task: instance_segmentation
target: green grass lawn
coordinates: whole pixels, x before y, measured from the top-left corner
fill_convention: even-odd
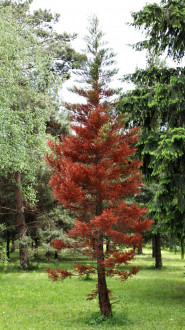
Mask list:
[[[113,306],[113,317],[109,320],[102,321],[99,312],[97,300],[89,301],[86,300],[86,295],[95,289],[96,280],[95,276],[89,281],[75,277],[71,279],[67,279],[63,282],[52,282],[48,280],[45,268],[47,266],[66,269],[72,268],[73,262],[70,258],[65,258],[57,264],[49,264],[42,261],[35,270],[25,272],[18,269],[14,262],[10,263],[6,272],[1,271],[0,276],[0,329],[76,329],[156,329],[177,329],[175,330],[185,329],[185,261],[180,260],[180,254],[175,254],[167,251],[163,251],[163,262],[164,266],[162,270],[155,270],[153,266],[154,261],[151,257],[151,249],[144,249],[144,255],[137,256],[134,262],[135,265],[141,265],[141,270],[137,275],[123,283],[113,278],[108,278],[108,286],[117,298],[117,302]]]

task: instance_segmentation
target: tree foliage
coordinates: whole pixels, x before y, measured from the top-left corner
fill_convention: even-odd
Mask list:
[[[50,72],[58,72],[63,79],[69,77],[70,73],[69,71],[80,66],[82,61],[86,58],[84,55],[77,52],[72,48],[71,43],[77,36],[75,33],[71,34],[66,32],[62,33],[58,33],[53,27],[58,23],[60,18],[60,14],[56,13],[53,14],[50,10],[45,9],[45,10],[40,9],[31,11],[32,7],[33,0],[24,0],[20,1],[14,0],[0,0],[0,8],[9,8],[12,14],[17,20],[19,25],[24,26],[28,26],[32,28],[32,32],[37,38],[42,45],[42,47],[46,49],[47,54],[54,60],[48,64],[50,68]],[[23,33],[26,32],[26,28]]]
[[[155,52],[156,53],[163,53],[165,50],[169,56],[175,59],[180,60],[184,55],[185,44],[184,42],[185,22],[184,18],[185,10],[185,5],[184,1],[174,0],[162,0],[160,5],[156,4],[147,4],[141,11],[131,13],[134,21],[131,25],[139,29],[143,29],[146,37],[146,40],[140,42],[135,45],[136,49],[141,50],[145,48]]]

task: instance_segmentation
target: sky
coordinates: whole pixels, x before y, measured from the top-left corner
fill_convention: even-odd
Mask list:
[[[133,11],[139,11],[146,3],[160,3],[160,0],[79,0],[34,0],[31,8],[34,10],[39,8],[51,10],[53,12],[60,14],[60,21],[55,27],[56,30],[61,33],[65,31],[69,33],[77,33],[78,35],[77,39],[72,43],[75,50],[80,51],[85,48],[85,44],[83,40],[84,36],[87,34],[88,18],[94,14],[99,18],[101,30],[105,33],[105,40],[108,41],[109,45],[117,55],[116,57],[117,67],[119,70],[119,74],[117,78],[121,77],[125,74],[131,73],[135,71],[136,67],[145,68],[146,58],[145,52],[137,52],[127,45],[133,44],[139,41],[144,37],[141,32],[126,24],[128,22],[132,22],[131,13]],[[70,96],[69,92],[67,92],[67,87],[73,85],[73,81],[69,81],[64,84],[63,95],[64,100],[67,101]],[[118,80],[114,80],[115,87],[122,87],[123,89],[129,89],[128,85],[124,85]]]

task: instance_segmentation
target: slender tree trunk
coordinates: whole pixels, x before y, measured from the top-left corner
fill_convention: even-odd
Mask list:
[[[159,231],[158,233],[154,235],[155,243],[155,268],[160,268],[162,267],[162,263],[161,248],[161,237]]]
[[[35,249],[39,250],[38,249],[39,245],[39,240],[37,236],[34,240],[35,244]]]
[[[8,230],[7,229],[6,243],[6,252],[7,258],[9,261],[10,257],[10,234]]]
[[[138,248],[137,253],[138,255],[142,255],[143,253],[143,247],[142,246]]]
[[[109,253],[110,247],[110,239],[111,238],[107,237],[106,242],[106,253]]]
[[[97,261],[97,265],[98,285],[98,289],[99,305],[102,317],[108,317],[112,316],[112,310],[109,297],[109,293],[107,287],[106,279],[105,274],[104,258],[103,243],[103,235],[100,230],[95,233],[95,241],[94,250]],[[96,193],[95,212],[95,216],[99,216],[102,214],[103,208],[102,204],[101,197],[99,194],[99,191],[97,191]],[[100,161],[101,156],[97,154],[96,161],[97,165]],[[101,180],[100,177],[99,180]]]
[[[20,172],[16,172],[15,177],[16,184],[15,189],[15,198],[17,214],[17,224],[19,236],[19,248],[20,264],[23,269],[27,269],[29,265],[28,248],[28,246],[26,242],[25,241],[26,236],[27,228],[25,220],[24,206],[22,193],[20,185],[21,185],[21,174]]]
[[[152,237],[152,258],[155,258],[155,237]]]
[[[34,250],[34,257],[37,258],[38,257],[38,253],[39,241],[37,237],[35,237],[34,240],[34,246],[33,244]]]
[[[184,247],[184,238],[185,238],[183,235],[181,238],[181,243],[180,241],[181,245],[181,259],[184,259],[184,252],[185,254]]]
[[[99,305],[102,316],[106,317],[110,317],[112,314],[111,303],[110,305],[109,295],[106,282],[105,273],[104,261],[103,242],[103,236],[100,232],[97,236],[95,245],[95,250],[97,261],[98,284],[98,286]]]
[[[58,259],[58,252],[56,250],[54,254],[54,259]]]
[[[51,258],[51,252],[49,251],[47,251],[45,255],[46,257],[48,262],[50,262]]]
[[[14,252],[15,250],[15,241],[16,240],[12,239],[11,250],[11,252]]]
[[[174,242],[172,234],[170,234],[169,239],[169,245],[170,251],[173,251],[174,246]]]

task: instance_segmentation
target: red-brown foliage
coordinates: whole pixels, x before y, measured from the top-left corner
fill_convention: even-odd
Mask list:
[[[64,248],[70,247],[70,244],[66,242],[64,242],[60,239],[56,240],[54,240],[51,244],[53,248],[57,250],[62,250],[60,249]]]
[[[78,274],[80,278],[83,275],[90,276],[90,274],[95,274],[95,268],[91,265],[92,266],[80,265],[76,264],[75,266],[74,264],[74,272]]]
[[[82,249],[82,253],[90,254],[98,263],[105,275],[115,276],[119,276],[122,281],[137,273],[140,268],[133,268],[129,271],[119,270],[119,266],[123,264],[127,265],[134,257],[135,253],[132,248],[140,247],[142,243],[142,232],[150,228],[152,221],[148,219],[143,220],[148,209],[139,207],[136,203],[128,203],[129,199],[133,198],[138,193],[142,184],[141,179],[141,173],[139,169],[141,162],[133,157],[135,150],[134,144],[137,140],[138,129],[124,131],[124,125],[120,117],[110,116],[105,110],[103,106],[99,106],[90,110],[86,115],[83,121],[83,125],[73,125],[72,128],[75,134],[67,137],[62,137],[62,143],[48,142],[53,154],[46,156],[48,165],[52,168],[53,174],[50,181],[54,193],[55,199],[64,205],[64,207],[75,212],[77,216],[74,225],[68,233],[68,237],[72,238]],[[72,273],[57,270],[53,271],[48,272],[50,278],[54,280],[63,279]],[[69,244],[56,239],[51,245],[58,250],[69,246]],[[80,275],[91,271],[84,266],[80,265],[75,265],[75,270]],[[103,245],[106,241],[108,236],[110,243],[109,251],[105,253],[103,249]],[[123,251],[124,247],[132,249]]]
[[[48,278],[54,281],[59,280],[63,280],[67,277],[71,277],[73,275],[72,272],[69,272],[65,270],[53,269],[52,269],[48,267],[47,266],[46,270],[48,274]]]
[[[144,219],[147,212],[146,208],[142,208],[134,203],[134,198],[139,192],[142,185],[140,166],[142,162],[135,157],[135,145],[138,140],[138,128],[125,130],[123,119],[120,115],[111,114],[113,104],[106,98],[113,95],[114,91],[107,87],[107,83],[115,72],[104,69],[112,60],[112,55],[108,49],[98,50],[102,33],[99,33],[97,19],[92,21],[91,37],[92,43],[89,48],[91,57],[87,65],[87,70],[82,76],[89,87],[83,89],[74,88],[75,92],[86,98],[86,104],[79,104],[67,105],[71,112],[72,130],[72,135],[61,137],[62,142],[48,141],[51,152],[46,158],[47,163],[52,171],[50,182],[55,197],[65,208],[75,212],[76,216],[75,224],[67,234],[81,249],[82,253],[88,254],[97,261],[98,287],[89,297],[91,298],[98,293],[100,307],[102,315],[107,316],[111,315],[111,305],[109,299],[109,291],[106,284],[106,275],[118,275],[122,281],[137,273],[138,268],[133,268],[129,271],[119,269],[120,265],[127,264],[136,256],[133,248],[140,247],[142,243],[142,232],[150,228],[152,221],[148,219]],[[79,272],[86,271],[80,266],[76,266]],[[59,273],[49,275],[55,280]],[[105,252],[105,244],[109,240],[109,247]]]

